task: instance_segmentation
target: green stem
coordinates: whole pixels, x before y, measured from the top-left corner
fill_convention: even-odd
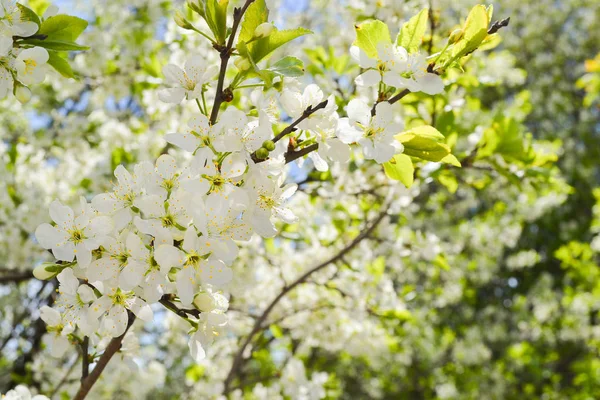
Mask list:
[[[264,87],[264,84],[249,84],[245,85],[241,85],[233,88],[236,89],[251,88],[260,87]]]
[[[209,40],[212,44],[216,43],[215,39],[212,38],[205,33],[198,29],[194,27],[194,31],[195,31],[203,36]]]
[[[200,102],[198,98],[195,99],[195,100],[201,113],[205,115],[207,115]]]

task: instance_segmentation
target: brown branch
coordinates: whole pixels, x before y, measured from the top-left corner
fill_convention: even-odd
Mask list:
[[[314,143],[314,144],[308,146],[298,151],[292,152],[286,152],[285,155],[285,162],[286,164],[291,162],[308,154],[318,149],[318,143]]]
[[[89,337],[85,336],[81,344],[82,354],[82,374],[81,379],[82,383],[88,376],[89,374],[89,357],[88,353],[89,341]]]
[[[274,144],[280,140],[285,136],[290,133],[296,130],[296,126],[306,119],[319,110],[323,109],[328,105],[328,100],[326,99],[314,107],[313,108],[311,104],[306,110],[304,110],[301,116],[291,124],[279,133],[273,140]]]
[[[387,100],[388,103],[393,104],[397,102],[404,97],[410,93],[410,89],[404,89],[404,90]],[[371,110],[371,116],[375,116],[376,114],[376,109],[377,105],[382,101],[376,101]]]
[[[48,35],[44,34],[38,34],[27,37],[25,37],[16,35],[12,37],[14,41],[15,40],[25,40],[29,39],[44,40],[48,38]]]
[[[310,106],[304,110],[301,116],[284,129],[277,135],[273,138],[272,142],[276,143],[282,139],[282,138],[296,130],[296,126],[316,112],[326,107],[329,101],[326,99],[314,107]],[[255,151],[251,156],[253,161],[256,163],[260,163],[267,160],[265,159],[258,159]],[[289,163],[291,161],[287,161],[287,152],[286,154],[286,163]]]
[[[510,17],[507,17],[507,18],[497,21],[494,22],[489,29],[487,33],[489,34],[493,34],[500,30],[501,28],[506,27],[508,26],[510,21]]]
[[[275,297],[263,312],[261,316],[257,318],[251,331],[246,337],[235,356],[230,370],[224,382],[224,394],[229,393],[232,381],[240,371],[243,363],[243,355],[246,349],[250,344],[254,336],[256,335],[271,312],[280,301],[291,291],[296,287],[304,282],[313,274],[328,266],[330,264],[335,263],[343,258],[346,254],[352,250],[364,239],[370,236],[371,234],[387,214],[388,207],[386,206],[369,226],[361,232],[358,236],[331,258],[314,267],[305,273],[291,284],[283,287],[282,291]]]
[[[133,314],[128,312],[129,318],[127,327],[124,333],[120,336],[112,339],[109,343],[104,352],[96,364],[95,368],[91,372],[81,383],[81,385],[77,393],[74,398],[74,400],[83,400],[88,394],[91,389],[98,379],[110,360],[116,352],[120,350],[124,337],[136,318]]]
[[[164,307],[170,310],[175,313],[179,316],[185,319],[188,319],[188,314],[193,316],[198,319],[201,313],[201,311],[194,309],[182,309],[177,307],[171,300],[171,295],[164,295],[159,301]]]
[[[0,275],[0,284],[18,283],[34,278],[32,271],[23,272],[19,273],[15,273],[9,270],[0,270],[0,274],[6,273],[6,275]]]
[[[224,81],[227,69],[228,63],[232,53],[233,43],[240,23],[243,16],[247,9],[254,0],[246,0],[246,1],[243,7],[234,9],[234,17],[230,35],[225,48],[220,49],[220,54],[221,62],[218,81],[213,106],[211,113],[210,120],[211,126],[216,123],[220,107],[224,100]]]
[[[285,153],[285,160],[286,164],[291,162],[308,154],[318,149],[318,143],[314,143],[298,151],[292,152],[289,151]],[[397,102],[403,98],[410,93],[410,90],[405,89],[399,93],[386,101],[392,105]],[[374,116],[376,115],[376,107],[379,102],[376,102],[373,106],[371,111],[371,115]],[[266,160],[256,160],[253,153],[253,160],[257,163],[261,162]],[[319,106],[323,104],[322,102]]]
[[[429,5],[428,18],[430,26],[431,34],[431,38],[428,44],[428,52],[430,55],[433,47],[433,45],[434,38],[436,27],[437,27],[435,21],[433,7],[433,0],[429,0]]]

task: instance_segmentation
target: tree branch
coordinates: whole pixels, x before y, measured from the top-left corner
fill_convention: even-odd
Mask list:
[[[246,0],[246,1],[243,7],[234,9],[234,20],[229,38],[225,48],[220,49],[221,64],[215,97],[211,113],[210,120],[211,126],[216,123],[220,107],[224,99],[224,92],[223,90],[225,77],[229,60],[231,56],[233,45],[238,28],[242,18],[247,9],[254,0]]]
[[[81,344],[82,352],[82,372],[81,381],[83,382],[87,377],[89,374],[89,357],[88,353],[89,341],[89,337],[85,336]]]
[[[501,28],[506,27],[508,26],[510,21],[510,17],[507,17],[507,18],[497,21],[494,22],[489,29],[487,33],[489,34],[493,34],[500,30]]]
[[[32,271],[20,272],[15,272],[11,270],[1,269],[0,272],[0,284],[13,283],[19,283],[33,278],[33,274]]]
[[[129,329],[135,320],[136,316],[129,312],[128,311],[129,318],[127,327],[124,333],[120,336],[111,340],[104,352],[96,364],[95,368],[91,372],[86,378],[82,380],[80,388],[74,398],[74,400],[83,400],[88,394],[91,389],[98,379],[110,360],[116,352],[120,350],[123,339]]]
[[[355,248],[360,242],[371,235],[371,234],[386,216],[388,210],[388,206],[384,206],[384,208],[371,224],[365,229],[352,241],[335,255],[329,259],[319,264],[308,271],[301,276],[291,284],[283,287],[282,291],[275,297],[263,312],[261,316],[257,318],[251,331],[243,342],[235,356],[230,370],[224,383],[224,394],[229,393],[232,382],[241,369],[243,361],[243,355],[246,349],[250,344],[254,336],[256,335],[271,312],[280,301],[291,291],[296,287],[304,282],[313,274],[319,271],[327,266],[340,260],[349,252]]]
[[[277,135],[273,138],[272,142],[276,143],[282,139],[282,138],[296,130],[296,126],[316,112],[326,107],[329,101],[326,99],[314,107],[310,106],[304,110],[301,116],[284,129]],[[256,152],[254,152],[251,157],[255,163],[260,163],[267,160],[265,159],[258,159],[256,156]],[[287,152],[286,154],[286,163],[289,163],[291,161],[287,161]]]
[[[289,151],[285,153],[285,162],[286,164],[291,162],[308,154],[318,149],[318,143],[314,143],[314,144],[308,146],[298,151],[293,152],[289,152]]]
[[[181,309],[176,306],[170,299],[170,295],[164,295],[159,301],[163,306],[176,314],[184,319],[188,319],[188,314],[193,316],[198,319],[201,313],[199,310],[191,309]]]
[[[318,111],[325,108],[328,104],[328,100],[326,99],[314,107],[310,106],[305,110],[303,112],[301,116],[291,124],[279,133],[272,141],[276,143],[288,134],[296,130],[295,127],[303,121],[308,118],[313,114]]]

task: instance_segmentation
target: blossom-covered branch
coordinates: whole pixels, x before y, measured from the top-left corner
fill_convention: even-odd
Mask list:
[[[269,304],[262,313],[255,321],[252,329],[243,341],[233,359],[231,367],[227,376],[224,382],[225,389],[225,393],[228,393],[232,382],[242,367],[244,353],[256,334],[265,327],[263,325],[271,312],[284,297],[297,286],[307,281],[309,277],[331,264],[333,264],[344,257],[365,239],[367,239],[384,219],[387,214],[389,206],[384,206],[377,217],[355,238],[347,245],[330,258],[310,269],[290,284],[283,287],[281,291]]]

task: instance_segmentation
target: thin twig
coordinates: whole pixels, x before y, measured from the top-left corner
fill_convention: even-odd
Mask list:
[[[388,103],[393,104],[395,103],[410,93],[410,89],[404,89],[404,90],[387,100]],[[371,110],[371,116],[375,116],[376,114],[376,108],[379,103],[381,103],[380,101],[376,101]]]
[[[329,259],[312,268],[289,285],[284,287],[280,293],[275,297],[255,322],[253,328],[243,342],[235,356],[230,370],[224,383],[224,394],[229,393],[232,381],[241,369],[243,360],[243,355],[246,349],[250,344],[254,336],[256,335],[271,312],[280,301],[291,291],[296,287],[304,282],[313,274],[328,266],[329,264],[338,262],[345,255],[353,249],[364,239],[370,236],[371,234],[387,214],[388,206],[384,208],[371,224],[364,230],[352,241],[335,255]]]
[[[282,138],[296,130],[296,126],[316,112],[326,107],[329,101],[326,99],[314,107],[310,106],[304,110],[301,116],[299,117],[272,139],[273,142],[276,143],[282,139]],[[267,160],[265,159],[258,159],[255,151],[252,155],[252,158],[255,163],[259,163]],[[287,159],[287,153],[286,156]]]
[[[120,350],[123,339],[129,329],[135,320],[136,316],[131,313],[128,313],[129,317],[127,327],[124,333],[120,336],[112,339],[109,343],[104,352],[89,375],[83,380],[79,389],[73,400],[83,400],[88,394],[91,389],[98,379],[110,360],[116,352]]]
[[[247,9],[254,0],[246,0],[246,1],[243,7],[234,9],[234,17],[230,35],[226,47],[220,50],[221,62],[216,92],[212,110],[211,111],[210,122],[212,126],[216,123],[220,107],[224,100],[224,81],[229,60],[231,56],[233,45],[238,28],[242,18]]]
[[[286,164],[291,162],[318,149],[318,143],[314,143],[298,151],[292,152],[287,152],[285,155],[285,160]]]
[[[288,134],[296,130],[296,126],[306,119],[319,110],[324,109],[328,104],[328,100],[326,99],[314,107],[310,106],[304,110],[301,116],[291,124],[280,132],[273,140],[274,143],[276,143]]]
[[[78,362],[79,358],[79,356],[78,355],[70,366],[65,374],[59,382],[54,388],[48,397],[52,398],[57,394],[61,387],[66,383],[68,378],[71,374],[75,368]]]
[[[508,26],[510,21],[510,17],[507,17],[507,18],[497,21],[494,22],[489,29],[487,33],[489,34],[493,34],[500,30],[501,28],[506,27]]]
[[[193,316],[198,319],[201,313],[201,311],[194,309],[184,309],[178,308],[175,304],[170,301],[170,295],[165,295],[158,301],[166,308],[183,318],[186,319],[188,318],[188,314]]]

